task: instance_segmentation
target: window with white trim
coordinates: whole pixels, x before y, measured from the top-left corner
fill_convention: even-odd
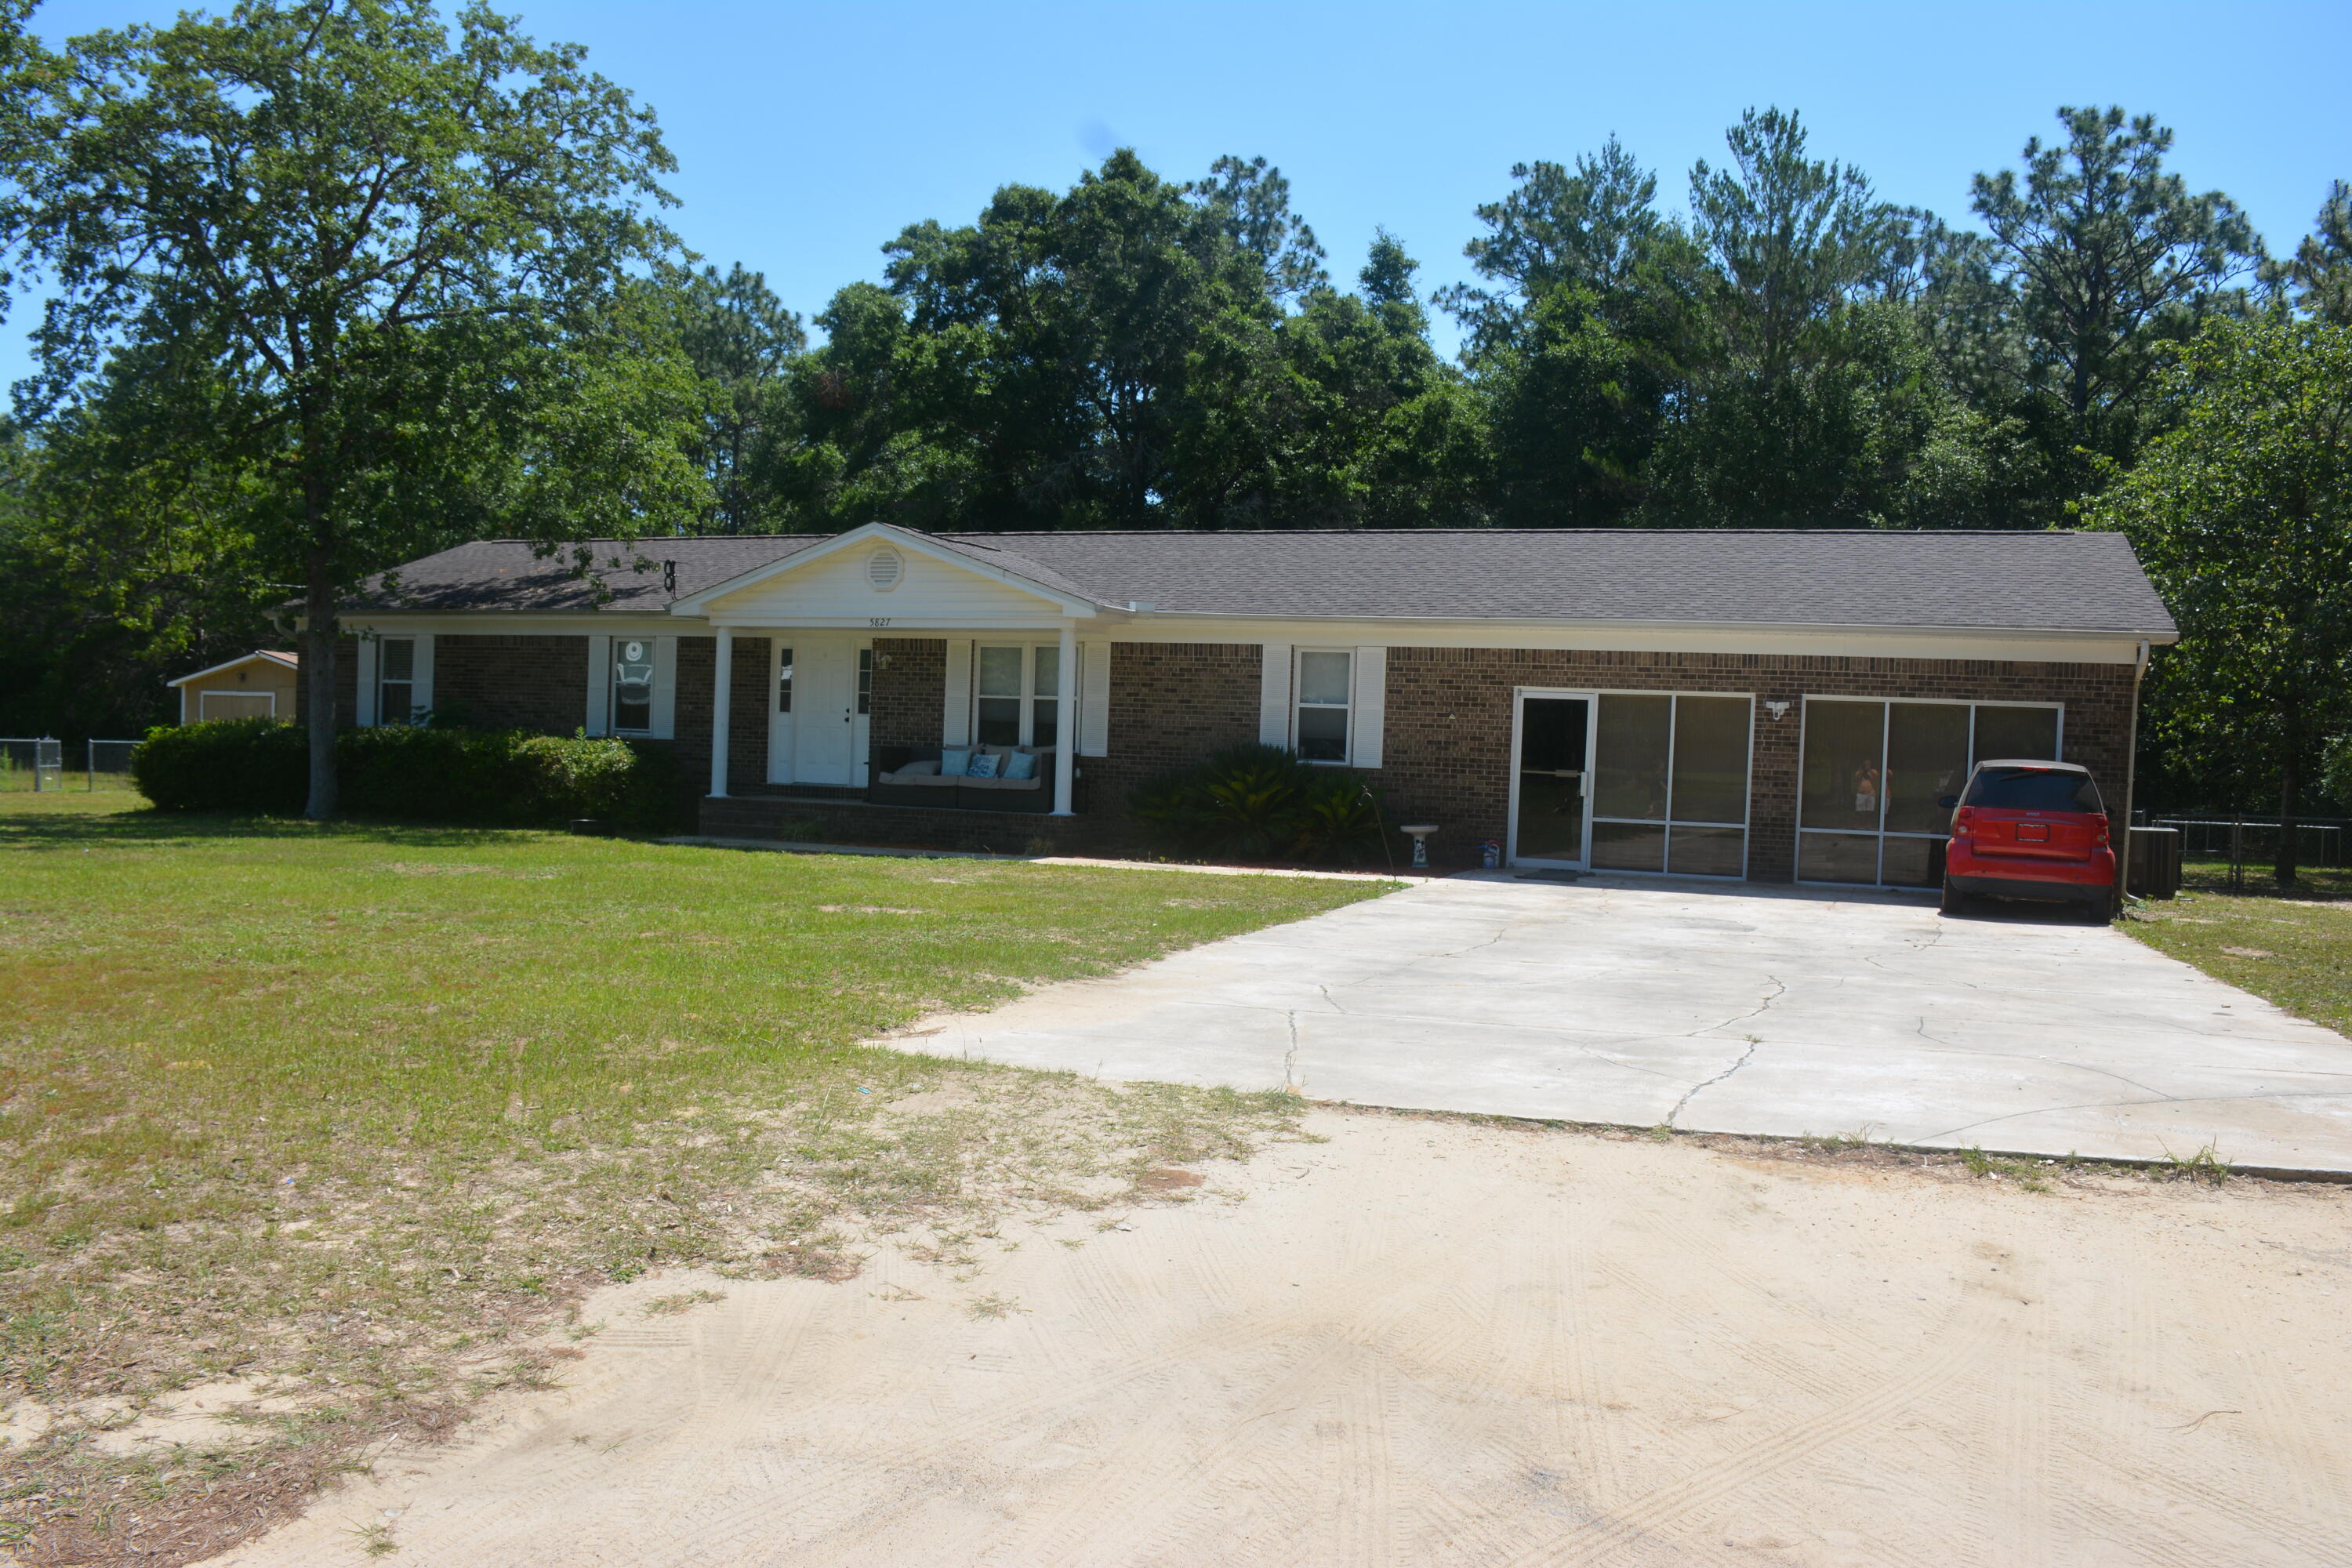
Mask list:
[[[793,711],[793,696],[794,657],[793,648],[786,647],[779,649],[776,709],[778,715],[790,715]]]
[[[858,715],[866,716],[872,713],[872,697],[875,663],[875,651],[869,644],[857,649],[856,710]]]
[[[653,726],[656,646],[652,637],[616,637],[612,639],[611,730],[617,734],[651,734]]]
[[[1293,747],[1302,761],[1345,765],[1350,758],[1354,654],[1350,651],[1301,649],[1295,655]]]
[[[381,638],[378,648],[378,689],[377,723],[381,725],[408,724],[413,721],[416,708],[415,698],[415,638]]]
[[[977,649],[974,675],[974,739],[982,745],[1049,747],[1056,744],[1062,702],[1058,644],[1039,646],[981,645]]]

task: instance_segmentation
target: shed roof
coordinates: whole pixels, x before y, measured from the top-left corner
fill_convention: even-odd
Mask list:
[[[1434,530],[1242,532],[1084,531],[926,535],[938,545],[1111,608],[1150,603],[1160,614],[1254,617],[1509,620],[2101,632],[2169,639],[2176,627],[2122,534],[2049,531]],[[431,611],[580,612],[594,607],[595,593],[563,556],[541,557],[527,542],[494,541],[458,546],[372,582],[354,607]],[[591,547],[613,611],[658,613],[675,599],[723,584],[834,537],[813,535],[650,539],[631,546],[599,541]],[[676,563],[675,590],[665,587],[662,562]]]
[[[292,651],[256,650],[167,681],[167,687],[180,687],[209,676],[233,669],[256,661],[262,661],[290,671],[299,668],[299,654]]]

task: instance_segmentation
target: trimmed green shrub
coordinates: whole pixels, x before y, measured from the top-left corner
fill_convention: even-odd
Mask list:
[[[1160,774],[1139,785],[1130,795],[1129,810],[1166,847],[1184,852],[1252,859],[1273,858],[1355,863],[1380,850],[1383,828],[1377,794],[1355,773],[1307,764],[1286,749],[1253,743],[1226,748],[1198,766]]]
[[[353,815],[452,824],[553,825],[578,816],[643,827],[668,825],[681,810],[674,755],[665,743],[432,726],[387,726],[339,731],[335,743],[342,808]],[[308,795],[307,731],[278,719],[210,721],[152,731],[132,755],[133,781],[153,804],[166,809],[290,816],[300,813]]]
[[[579,817],[602,819],[633,826],[669,826],[683,811],[675,752],[667,742],[522,734],[516,737],[513,755],[516,770],[528,784],[523,796],[536,820],[553,822]]]
[[[522,778],[514,756],[518,736],[507,732],[401,725],[339,731],[336,746],[341,809],[356,815],[457,823],[528,822],[537,815],[518,797]]]
[[[206,721],[180,726],[152,728],[132,752],[130,769],[134,784],[154,805],[168,810],[292,816],[301,812],[308,795],[308,753],[306,731],[299,725],[274,718]]]

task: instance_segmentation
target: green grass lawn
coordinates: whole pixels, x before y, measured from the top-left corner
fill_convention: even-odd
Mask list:
[[[2323,868],[2306,871],[2299,887],[2280,890],[2263,876],[2250,871],[2244,892],[2228,892],[2225,865],[2194,863],[2184,867],[2183,891],[2176,900],[2152,902],[2132,910],[2123,928],[2149,945],[2274,1003],[2298,1016],[2352,1035],[2352,871]]]
[[[911,1226],[944,1258],[1020,1208],[1123,1201],[1153,1164],[1244,1151],[1286,1118],[1276,1098],[1136,1089],[907,1057],[856,1044],[936,1008],[988,1006],[1035,983],[1107,973],[1188,945],[1328,910],[1381,890],[1366,882],[942,860],[766,854],[509,832],[171,819],[105,794],[0,796],[0,1409],[30,1399],[55,1423],[47,1438],[0,1458],[0,1537],[57,1558],[139,1537],[168,1563],[215,1549],[244,1530],[232,1516],[288,1507],[367,1435],[446,1423],[477,1388],[544,1374],[544,1363],[499,1345],[597,1282],[677,1262],[835,1276],[855,1268],[856,1234]],[[168,1389],[231,1377],[293,1390],[298,1410],[271,1420],[260,1455],[100,1457],[94,1432]]]

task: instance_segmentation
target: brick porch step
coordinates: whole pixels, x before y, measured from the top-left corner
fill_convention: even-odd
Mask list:
[[[1031,813],[970,811],[881,805],[835,796],[793,794],[704,797],[699,804],[698,832],[707,837],[777,841],[807,841],[914,848],[984,850],[998,853],[1075,854],[1120,847],[1119,824],[1083,816],[1055,817]]]

